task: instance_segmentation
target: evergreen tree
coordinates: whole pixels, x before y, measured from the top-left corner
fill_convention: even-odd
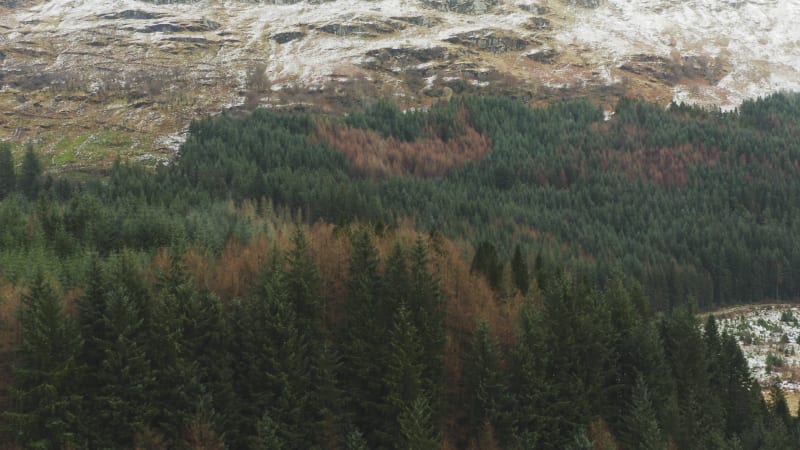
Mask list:
[[[37,154],[34,150],[32,145],[28,143],[23,159],[19,176],[17,180],[18,186],[21,192],[30,198],[35,198],[39,188],[39,180],[42,173],[42,165]]]
[[[467,426],[473,440],[477,440],[482,433],[490,432],[495,435],[501,444],[509,442],[512,434],[512,419],[509,414],[512,404],[507,380],[502,365],[502,356],[496,342],[491,334],[487,323],[482,322],[474,333],[469,348],[464,355],[464,387],[466,400]]]
[[[73,321],[65,314],[63,302],[42,276],[37,275],[28,293],[23,295],[20,322],[22,341],[17,350],[13,366],[13,383],[11,388],[12,410],[3,414],[4,421],[16,443],[26,448],[56,449],[82,444],[79,428],[82,415],[77,387],[78,375],[76,360],[81,344],[79,332]]]
[[[649,450],[663,450],[667,449],[664,437],[656,417],[649,391],[643,377],[639,376],[636,381],[630,406],[625,421],[625,425],[624,440],[628,448],[632,449]]]
[[[472,262],[471,269],[472,272],[481,274],[486,277],[490,285],[493,289],[497,289],[500,285],[502,268],[500,264],[495,246],[488,242],[481,242],[478,247]]]
[[[243,437],[255,435],[258,427],[253,418],[268,416],[278,437],[289,448],[309,448],[313,447],[318,422],[308,419],[318,412],[317,406],[313,404],[313,360],[308,336],[301,332],[295,310],[289,302],[284,274],[280,266],[280,254],[275,250],[262,276],[262,280],[245,310],[245,315],[237,326],[240,339],[241,352],[238,369],[241,379],[236,381],[241,408],[240,418]],[[249,445],[255,445],[251,438]]]
[[[423,394],[422,385],[423,366],[422,361],[422,348],[419,342],[416,329],[412,323],[405,305],[401,305],[396,315],[394,327],[391,332],[388,359],[386,383],[388,390],[386,409],[386,421],[387,429],[381,431],[386,443],[398,442],[401,438],[399,418],[405,412],[411,408],[413,403]]]
[[[397,447],[409,450],[436,450],[442,447],[438,441],[437,434],[432,420],[430,408],[425,395],[420,395],[409,405],[404,410],[398,419],[400,426],[402,438],[402,445]]]
[[[102,327],[109,332],[102,340],[98,340],[97,345],[103,358],[94,378],[98,384],[97,389],[89,399],[91,411],[97,414],[93,419],[92,427],[97,434],[90,446],[96,448],[117,448],[130,445],[136,434],[150,429],[151,422],[157,411],[152,402],[151,392],[156,382],[151,369],[151,363],[147,353],[148,334],[139,307],[139,302],[131,298],[131,292],[116,284],[106,295],[106,311],[102,318]]]
[[[287,444],[280,435],[280,427],[270,417],[266,412],[258,424],[258,438],[253,448],[255,450],[282,450],[286,448],[295,448],[293,447],[288,447]]]
[[[693,310],[686,305],[675,309],[662,323],[662,333],[667,360],[670,366],[675,385],[679,412],[673,437],[681,448],[716,448],[724,434],[724,415],[718,393],[713,391],[710,384],[711,374],[708,365],[710,361],[702,332],[697,325]]]
[[[16,178],[13,157],[12,157],[10,145],[0,141],[0,200],[1,200],[11,194],[16,189]]]
[[[384,310],[381,297],[383,281],[378,272],[378,254],[368,230],[362,230],[354,238],[349,270],[347,299],[345,305],[346,318],[340,328],[341,382],[345,397],[349,399],[347,411],[349,418],[359,430],[367,430],[365,437],[369,446],[377,446],[380,442],[380,432],[386,428],[382,412],[387,390],[384,378],[386,371],[386,351],[385,344],[388,340],[389,325],[383,316]]]
[[[151,364],[152,375],[158,381],[151,392],[153,405],[156,412],[153,422],[160,432],[165,436],[172,446],[176,446],[184,430],[188,428],[189,422],[198,412],[202,396],[202,386],[198,375],[199,367],[194,355],[188,352],[191,337],[187,332],[197,332],[201,330],[187,330],[195,320],[201,319],[200,308],[195,306],[198,300],[185,269],[177,254],[173,252],[168,269],[159,275],[158,286],[159,290],[157,298],[153,305],[152,332],[148,338],[147,351]],[[203,333],[213,333],[215,330],[202,330]],[[213,351],[207,348],[203,351]]]
[[[519,245],[516,245],[511,262],[511,266],[514,282],[517,289],[525,296],[528,292],[530,281],[530,276],[528,266],[525,258],[521,250]]]
[[[311,337],[317,337],[317,341],[324,328],[324,307],[320,291],[320,278],[312,257],[308,240],[304,232],[298,227],[294,232],[291,239],[292,248],[287,255],[286,285],[289,303],[293,305],[303,331]]]
[[[358,431],[351,431],[346,437],[344,448],[346,450],[367,450],[368,448],[367,444],[362,434]]]
[[[441,397],[443,378],[443,357],[446,340],[445,329],[445,308],[444,295],[441,290],[438,280],[432,273],[429,266],[428,248],[422,237],[418,236],[411,253],[410,286],[408,305],[411,321],[419,333],[422,352],[421,361],[423,365],[422,380],[422,387],[433,400],[429,403],[436,418],[442,409],[438,401]]]

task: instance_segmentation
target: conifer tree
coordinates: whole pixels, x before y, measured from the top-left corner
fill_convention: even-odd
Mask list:
[[[412,405],[420,396],[424,395],[422,385],[423,366],[422,361],[423,352],[417,335],[417,331],[412,323],[407,310],[402,304],[396,313],[394,326],[391,333],[389,350],[386,382],[388,390],[385,419],[386,429],[380,431],[387,445],[401,440],[399,417],[405,412],[411,409]]]
[[[12,410],[3,414],[4,422],[15,442],[26,448],[56,449],[81,444],[82,438],[78,432],[82,415],[78,390],[78,374],[76,361],[81,344],[79,332],[74,322],[65,314],[63,302],[42,276],[37,275],[28,293],[23,295],[20,316],[22,339],[13,364],[13,384],[11,388]]]
[[[425,394],[421,394],[411,404],[406,407],[398,419],[400,426],[402,438],[400,448],[411,450],[436,450],[441,448],[433,422],[430,408]]]
[[[502,355],[486,321],[481,323],[473,335],[469,348],[464,355],[464,389],[467,403],[465,409],[467,413],[468,429],[473,434],[472,439],[478,439],[488,425],[501,444],[510,441],[512,420],[509,414],[512,404],[508,385],[502,365]]]
[[[11,149],[9,144],[0,141],[0,200],[1,200],[11,194],[16,189],[16,177],[13,158],[11,153]]]
[[[308,336],[301,332],[295,310],[288,300],[288,294],[279,254],[275,249],[262,278],[261,285],[257,288],[246,309],[245,320],[239,324],[237,332],[243,334],[240,338],[241,351],[240,370],[242,379],[237,381],[242,409],[239,419],[246,422],[267,415],[274,426],[275,433],[288,448],[309,448],[313,446],[317,423],[309,418],[316,412],[313,403],[312,357]],[[244,435],[251,434],[257,424],[249,425],[243,425]]]
[[[37,194],[39,181],[42,171],[42,166],[38,156],[34,150],[32,144],[27,144],[25,152],[17,181],[18,187],[23,194],[30,198],[34,198]]]
[[[194,355],[186,352],[190,337],[187,332],[192,323],[200,318],[196,314],[201,312],[195,305],[198,300],[192,287],[187,273],[176,253],[172,253],[168,269],[158,277],[158,298],[153,302],[152,331],[148,339],[147,352],[151,362],[152,376],[158,381],[151,392],[156,413],[154,421],[160,432],[168,439],[172,446],[177,446],[177,440],[188,427],[190,420],[197,414],[202,397],[202,389],[198,375],[199,367]],[[204,330],[200,333],[213,333],[213,330]],[[190,330],[196,332],[201,330]]]
[[[324,307],[320,291],[320,278],[312,257],[308,240],[304,232],[298,227],[294,232],[291,239],[292,248],[286,256],[287,262],[286,282],[288,301],[294,308],[303,330],[311,336],[315,336],[319,338],[324,328]]]
[[[627,448],[633,449],[650,450],[666,450],[665,440],[661,429],[658,423],[649,391],[643,377],[641,375],[637,377],[629,409],[625,418],[625,425],[624,438]]]
[[[102,318],[102,326],[109,334],[96,343],[103,359],[94,377],[99,386],[90,399],[90,410],[97,413],[92,425],[97,433],[96,441],[91,443],[90,447],[124,447],[133,442],[134,435],[145,430],[149,430],[156,412],[151,394],[156,381],[152,374],[151,363],[147,353],[148,334],[138,306],[140,302],[131,298],[132,293],[117,284],[106,295],[106,311]]]
[[[387,390],[384,377],[386,356],[385,344],[388,340],[388,328],[382,316],[383,310],[381,294],[383,281],[378,271],[378,254],[368,230],[363,230],[355,236],[350,261],[347,287],[348,291],[345,307],[346,318],[340,328],[341,382],[345,397],[349,399],[347,414],[358,429],[366,431],[365,439],[370,446],[378,445],[380,431],[385,429],[382,412]]]
[[[344,448],[346,450],[367,450],[368,448],[366,441],[363,436],[361,432],[357,431],[351,431],[346,437]]]
[[[525,296],[528,292],[530,281],[530,276],[527,263],[519,245],[516,245],[511,262],[511,266],[514,282],[517,289]]]
[[[411,253],[410,293],[408,303],[408,308],[412,322],[419,332],[422,349],[422,362],[423,366],[422,381],[423,388],[433,400],[430,404],[435,418],[442,408],[438,401],[441,397],[443,378],[443,356],[445,344],[445,310],[444,297],[438,281],[430,271],[428,249],[423,238],[419,235]]]

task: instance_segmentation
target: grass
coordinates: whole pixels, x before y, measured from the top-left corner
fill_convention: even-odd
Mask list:
[[[84,133],[74,137],[64,137],[50,145],[50,153],[52,153],[51,166],[56,168],[81,161],[88,162],[97,162],[112,159],[118,154],[126,154],[134,144],[133,138],[127,134],[110,131]],[[43,145],[46,149],[49,145]]]

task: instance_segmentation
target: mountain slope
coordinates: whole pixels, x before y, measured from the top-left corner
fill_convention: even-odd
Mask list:
[[[793,0],[762,2],[577,0],[573,1],[409,0],[254,3],[209,0],[168,4],[131,0],[55,0],[47,1],[4,1],[0,6],[0,138],[21,142],[34,138],[53,166],[94,167],[119,155],[163,161],[177,149],[181,132],[192,118],[238,106],[300,107],[333,110],[363,105],[376,97],[392,97],[405,107],[424,106],[455,93],[486,92],[520,95],[535,101],[564,97],[588,96],[609,109],[620,95],[640,95],[663,104],[675,100],[734,107],[743,99],[785,89],[800,89],[800,45],[795,31],[800,23],[800,2]]]

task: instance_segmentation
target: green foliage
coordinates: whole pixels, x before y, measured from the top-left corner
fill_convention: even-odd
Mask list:
[[[633,394],[629,411],[625,421],[626,428],[625,435],[625,440],[628,447],[633,449],[650,450],[665,450],[667,446],[657,419],[652,401],[646,384],[643,378],[639,376],[634,387]]]
[[[10,145],[4,142],[0,142],[0,200],[1,200],[11,194],[16,189],[16,177],[13,158],[11,153],[11,149]]]
[[[20,170],[19,176],[17,181],[19,190],[29,198],[35,198],[39,188],[40,179],[43,169],[38,156],[34,150],[32,144],[28,144],[26,148]]]
[[[21,343],[15,356],[11,406],[3,415],[8,438],[19,446],[37,448],[191,447],[200,433],[229,448],[438,448],[441,440],[458,448],[563,448],[601,444],[606,430],[625,448],[662,448],[668,442],[679,448],[793,448],[800,431],[780,399],[767,408],[734,337],[719,331],[712,317],[701,330],[691,308],[680,306],[694,295],[702,306],[800,294],[800,278],[791,275],[800,264],[797,164],[800,106],[797,95],[786,94],[744,103],[738,115],[675,105],[667,110],[635,100],[621,100],[614,119],[602,124],[602,111],[583,101],[534,108],[503,98],[465,98],[417,112],[403,112],[387,102],[338,120],[404,141],[432,138],[449,139],[467,125],[485,133],[494,146],[490,153],[434,180],[404,176],[378,181],[352,177],[346,157],[314,139],[315,116],[257,111],[242,119],[222,116],[193,123],[177,161],[153,171],[117,161],[107,178],[48,180],[30,146],[22,162],[15,189],[24,194],[0,197],[0,273],[4,280],[32,285],[20,315]],[[342,273],[319,272],[309,238],[297,229],[285,254],[272,250],[254,289],[241,298],[209,293],[210,280],[191,280],[181,258],[186,249],[223,262],[225,246],[258,236],[273,240],[275,225],[320,219],[348,228],[350,220],[384,224],[335,235],[353,240],[349,258],[337,261]],[[479,305],[460,304],[458,271],[435,236],[477,244],[472,271],[486,278],[498,293]],[[519,310],[516,335],[497,341],[485,322],[471,332],[472,317],[459,317],[460,306],[511,317]],[[402,237],[384,260],[376,247],[374,230],[388,237],[407,216],[433,237],[408,244]],[[75,302],[75,320],[64,310],[63,299],[35,273],[44,272],[66,291],[84,293]],[[162,248],[174,253],[164,270],[147,267]],[[14,166],[0,148],[0,182]],[[511,302],[516,291],[526,294],[523,306]],[[532,268],[525,254],[537,256]]]
[[[779,355],[775,354],[769,351],[765,359],[766,372],[771,373],[775,367],[781,367],[785,364],[783,358]]]
[[[3,413],[4,427],[14,442],[26,448],[57,449],[72,445],[80,445],[80,396],[77,389],[78,373],[76,354],[81,345],[80,335],[73,321],[66,315],[62,300],[49,283],[39,275],[34,281],[28,293],[23,296],[23,306],[20,312],[20,323],[23,341],[18,348],[13,367],[14,385],[12,391],[12,409]]]
[[[528,293],[530,282],[530,276],[528,266],[524,256],[523,255],[519,245],[516,245],[511,262],[511,268],[512,270],[514,283],[517,289],[524,295]]]
[[[405,408],[399,419],[403,443],[400,448],[411,450],[436,450],[441,448],[437,438],[434,424],[431,417],[431,411],[425,396],[420,396]]]
[[[469,347],[464,354],[464,370],[465,408],[468,420],[467,428],[472,435],[471,439],[478,440],[481,434],[491,428],[499,440],[504,443],[510,441],[511,435],[512,418],[508,415],[512,400],[509,390],[509,384],[502,367],[502,355],[487,323],[482,322],[474,333]]]

